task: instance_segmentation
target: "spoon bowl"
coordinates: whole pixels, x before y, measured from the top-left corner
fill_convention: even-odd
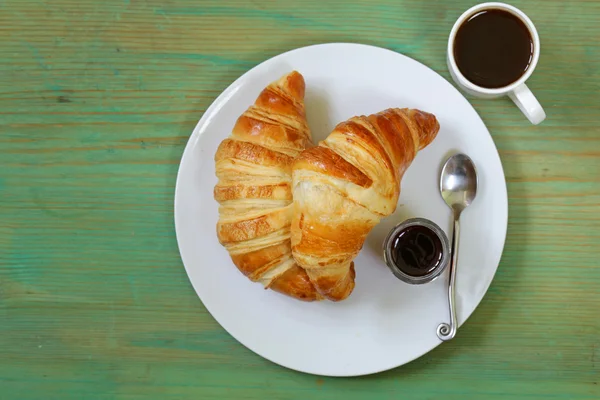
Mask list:
[[[456,154],[448,159],[442,170],[440,182],[440,191],[443,199],[454,212],[460,214],[465,208],[471,204],[476,195],[478,182],[476,170],[475,166],[472,160],[464,154]]]

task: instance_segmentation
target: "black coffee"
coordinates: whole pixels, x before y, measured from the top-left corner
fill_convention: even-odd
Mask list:
[[[497,9],[492,9],[479,12],[468,18],[459,28],[454,41],[454,57],[460,71],[466,79],[479,86],[487,88],[498,88],[506,86],[518,80],[527,70],[531,62],[533,54],[533,40],[527,27],[518,17],[506,11]]]

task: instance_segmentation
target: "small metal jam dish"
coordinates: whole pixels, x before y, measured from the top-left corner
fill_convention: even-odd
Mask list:
[[[413,218],[405,221],[396,226],[390,231],[385,240],[383,246],[385,262],[396,277],[409,284],[422,284],[430,282],[439,277],[449,263],[450,255],[450,245],[447,236],[439,226],[430,220],[422,218]]]

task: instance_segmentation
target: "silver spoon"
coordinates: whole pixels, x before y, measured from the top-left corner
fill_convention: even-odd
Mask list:
[[[454,217],[454,224],[451,247],[452,255],[449,274],[449,284],[448,295],[450,314],[450,323],[441,323],[437,329],[437,335],[441,341],[446,341],[451,340],[455,336],[457,328],[457,321],[455,305],[455,287],[458,256],[458,244],[460,232],[459,220],[463,210],[472,203],[476,195],[477,187],[477,177],[475,165],[469,157],[464,154],[457,154],[450,157],[446,162],[441,172],[440,187],[441,195],[444,200],[453,211]]]

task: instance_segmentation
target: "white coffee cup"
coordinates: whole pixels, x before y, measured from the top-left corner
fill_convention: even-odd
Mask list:
[[[482,98],[495,98],[508,95],[533,124],[537,125],[545,119],[546,115],[542,107],[525,82],[532,74],[536,66],[539,59],[540,49],[540,43],[539,36],[535,27],[531,20],[521,11],[515,7],[504,3],[494,2],[488,2],[474,6],[463,13],[454,24],[449,37],[447,51],[447,62],[450,73],[453,79],[460,88],[469,94]],[[533,40],[533,57],[526,72],[516,81],[504,87],[491,89],[482,87],[475,84],[466,79],[457,66],[454,56],[454,43],[457,32],[460,26],[469,18],[477,13],[489,9],[499,9],[509,12],[520,19],[528,29]]]

